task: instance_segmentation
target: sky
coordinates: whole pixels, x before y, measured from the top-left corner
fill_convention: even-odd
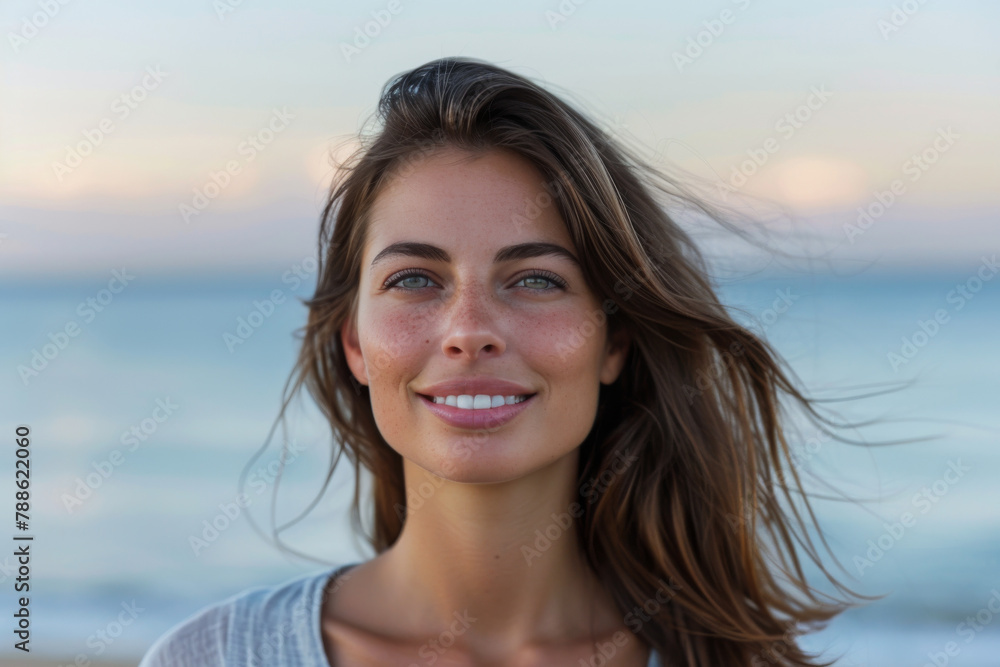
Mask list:
[[[215,276],[271,271],[315,255],[319,214],[333,173],[331,158],[344,155],[373,113],[382,86],[395,75],[439,57],[457,55],[484,59],[531,78],[575,104],[665,168],[682,170],[709,192],[756,214],[760,201],[774,202],[791,217],[769,223],[780,236],[791,229],[820,239],[838,271],[849,265],[911,271],[968,269],[996,250],[1000,236],[1000,188],[996,188],[1000,133],[1000,5],[981,2],[720,0],[712,3],[513,0],[502,4],[384,0],[342,3],[247,0],[105,1],[11,0],[0,7],[0,284],[100,276],[126,266],[144,275]]]

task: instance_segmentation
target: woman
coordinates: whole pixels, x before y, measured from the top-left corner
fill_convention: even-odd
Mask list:
[[[790,515],[779,504],[799,483],[783,428],[779,392],[799,403],[811,419],[830,424],[790,382],[768,344],[731,319],[710,286],[702,255],[655,195],[715,212],[667,181],[571,106],[525,78],[473,58],[444,58],[406,72],[387,84],[379,104],[380,131],[345,164],[324,212],[320,232],[319,277],[297,366],[296,390],[305,385],[317,400],[356,468],[372,473],[375,558],[248,591],[201,611],[163,636],[144,658],[143,666],[166,664],[285,665],[817,665],[795,642],[806,625],[827,620],[853,603],[822,601],[807,583],[794,549],[796,539],[840,591],[848,593],[822,566],[797,510]],[[358,492],[352,516],[360,527]]]

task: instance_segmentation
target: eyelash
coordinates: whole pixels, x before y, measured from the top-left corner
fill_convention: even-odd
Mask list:
[[[397,283],[408,277],[415,276],[420,276],[432,280],[425,272],[415,269],[406,269],[390,276],[383,285],[382,289],[385,290],[397,289],[405,291],[418,291],[426,288],[409,288],[395,287]],[[538,277],[545,279],[556,285],[556,289],[566,289],[566,283],[557,274],[542,270],[535,270],[530,273],[524,275],[519,278],[518,282],[524,279]],[[531,289],[531,291],[539,292],[552,291],[549,289]]]

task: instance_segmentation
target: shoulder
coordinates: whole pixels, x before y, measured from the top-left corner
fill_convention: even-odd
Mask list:
[[[174,667],[205,664],[225,665],[224,655],[227,642],[232,603],[231,598],[203,609],[180,622],[158,638],[145,654],[140,662],[138,667]]]
[[[281,664],[315,664],[319,627],[319,606],[324,587],[335,570],[329,569],[301,575],[278,584],[250,588],[202,609],[171,628],[154,642],[143,657],[138,667],[176,667],[258,665],[276,660]]]

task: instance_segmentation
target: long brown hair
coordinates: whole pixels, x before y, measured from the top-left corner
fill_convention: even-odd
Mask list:
[[[455,57],[436,60],[394,77],[383,89],[377,110],[378,131],[361,136],[361,145],[340,167],[321,218],[316,294],[303,302],[309,310],[300,352],[279,419],[296,391],[305,385],[326,416],[339,443],[326,482],[345,451],[354,466],[353,524],[379,554],[395,542],[405,521],[407,502],[401,456],[383,440],[374,420],[368,389],[355,380],[347,365],[339,331],[356,307],[366,226],[373,203],[388,179],[403,176],[443,144],[477,152],[505,147],[524,157],[544,174],[547,195],[526,203],[524,217],[536,215],[539,206],[556,205],[570,234],[591,290],[603,305],[595,325],[630,332],[631,347],[623,370],[615,384],[602,386],[595,425],[581,446],[577,486],[582,509],[578,533],[587,561],[615,599],[624,617],[657,598],[656,611],[631,628],[670,664],[705,666],[757,664],[826,665],[797,646],[796,639],[857,602],[825,596],[807,582],[796,548],[796,542],[842,594],[859,599],[876,599],[852,592],[829,573],[806,529],[816,521],[790,453],[786,398],[830,438],[858,444],[835,433],[844,426],[828,418],[793,384],[794,375],[768,342],[734,320],[715,295],[703,253],[668,211],[671,205],[697,209],[741,234],[719,209],[698,198],[627,148],[570,104],[526,78],[481,60]],[[374,527],[370,535],[361,524],[361,469],[371,472]],[[671,591],[666,602],[658,595],[667,581]],[[623,469],[617,465],[624,455],[634,462]]]

